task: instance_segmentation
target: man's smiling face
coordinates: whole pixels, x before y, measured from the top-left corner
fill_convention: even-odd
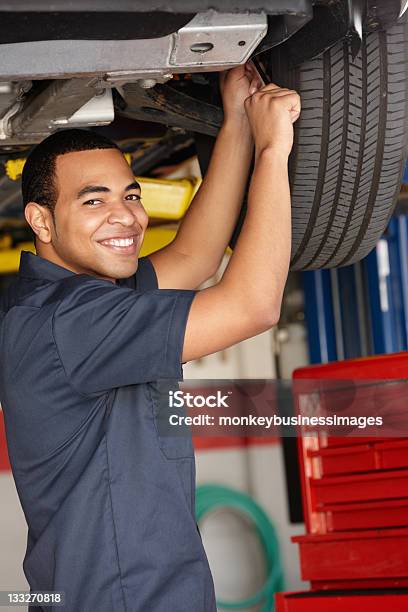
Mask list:
[[[39,255],[43,249],[47,258],[75,272],[89,274],[111,281],[131,276],[137,269],[138,258],[148,221],[147,215],[142,205],[140,187],[135,181],[132,171],[120,151],[113,149],[95,149],[64,154],[56,158],[55,180],[58,196],[55,207],[55,227],[52,223],[51,243],[43,246],[40,242]]]

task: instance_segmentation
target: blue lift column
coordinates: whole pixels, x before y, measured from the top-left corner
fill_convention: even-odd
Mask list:
[[[337,360],[337,354],[335,337],[333,307],[333,301],[330,282],[329,270],[317,270],[302,273],[305,299],[305,317],[308,336],[309,354],[311,363],[324,363]]]

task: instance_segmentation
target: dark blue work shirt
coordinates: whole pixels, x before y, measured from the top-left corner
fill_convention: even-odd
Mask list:
[[[31,590],[65,591],[66,601],[64,612],[212,612],[216,610],[212,577],[195,520],[195,463],[191,437],[162,436],[158,427],[158,390],[163,381],[182,381],[181,355],[187,318],[195,290],[159,290],[153,266],[148,258],[141,258],[135,276],[114,283],[84,274],[77,274],[29,252],[22,251],[18,279],[2,296],[0,307],[0,398],[3,408],[10,461],[19,496],[29,529],[23,568]]]

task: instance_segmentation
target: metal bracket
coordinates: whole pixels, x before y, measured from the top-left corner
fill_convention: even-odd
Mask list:
[[[39,142],[51,132],[60,127],[82,127],[88,125],[108,125],[114,118],[114,109],[111,89],[101,89],[97,90],[89,86],[89,79],[65,79],[67,80],[52,81],[48,87],[28,97],[12,106],[0,121],[0,139],[2,145],[12,145]]]
[[[80,127],[93,125],[94,126],[108,125],[114,120],[114,107],[111,89],[106,89],[98,93],[81,107],[73,114],[67,117],[61,117],[51,120],[49,124],[49,128],[58,127]]]
[[[0,141],[4,141],[10,138],[11,134],[11,130],[9,126],[10,121],[13,116],[19,111],[22,105],[22,101],[18,101],[13,105],[8,110],[3,116],[0,120]]]
[[[266,15],[249,13],[245,14],[220,14],[210,10],[208,13],[198,14],[185,26],[173,35],[173,46],[170,56],[169,65],[174,66],[197,67],[201,70],[206,66],[240,64],[246,61],[265,35],[267,28]]]

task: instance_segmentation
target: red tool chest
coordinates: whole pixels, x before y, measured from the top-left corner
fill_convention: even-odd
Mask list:
[[[398,592],[394,592],[346,593],[323,593],[306,592],[302,593],[279,593],[276,597],[276,612],[383,612],[388,609],[394,612],[407,612],[408,608],[408,593]]]
[[[295,403],[299,412],[307,394],[319,396],[319,402],[327,407],[334,397],[334,408],[345,408],[345,401],[354,407],[348,411],[369,415],[375,397],[375,408],[385,406],[393,419],[397,414],[401,426],[397,429],[398,437],[362,436],[357,431],[346,437],[308,431],[298,439],[303,502],[307,534],[325,534],[377,528],[408,527],[408,514],[404,517],[408,502],[408,379],[408,352],[399,354],[346,361],[299,369],[294,374]],[[405,423],[401,420],[405,414]]]
[[[302,579],[311,582],[312,592],[279,594],[276,601],[278,612],[380,610],[390,606],[395,610],[408,611],[408,352],[302,368],[294,373],[294,397],[298,414],[305,414],[304,408],[310,406],[320,414],[386,415],[387,426],[375,428],[375,435],[360,435],[365,432],[357,429],[346,434],[341,430],[314,431],[310,426],[300,432],[298,443],[304,513],[307,534],[291,538],[299,545]],[[358,589],[371,589],[363,592]]]

